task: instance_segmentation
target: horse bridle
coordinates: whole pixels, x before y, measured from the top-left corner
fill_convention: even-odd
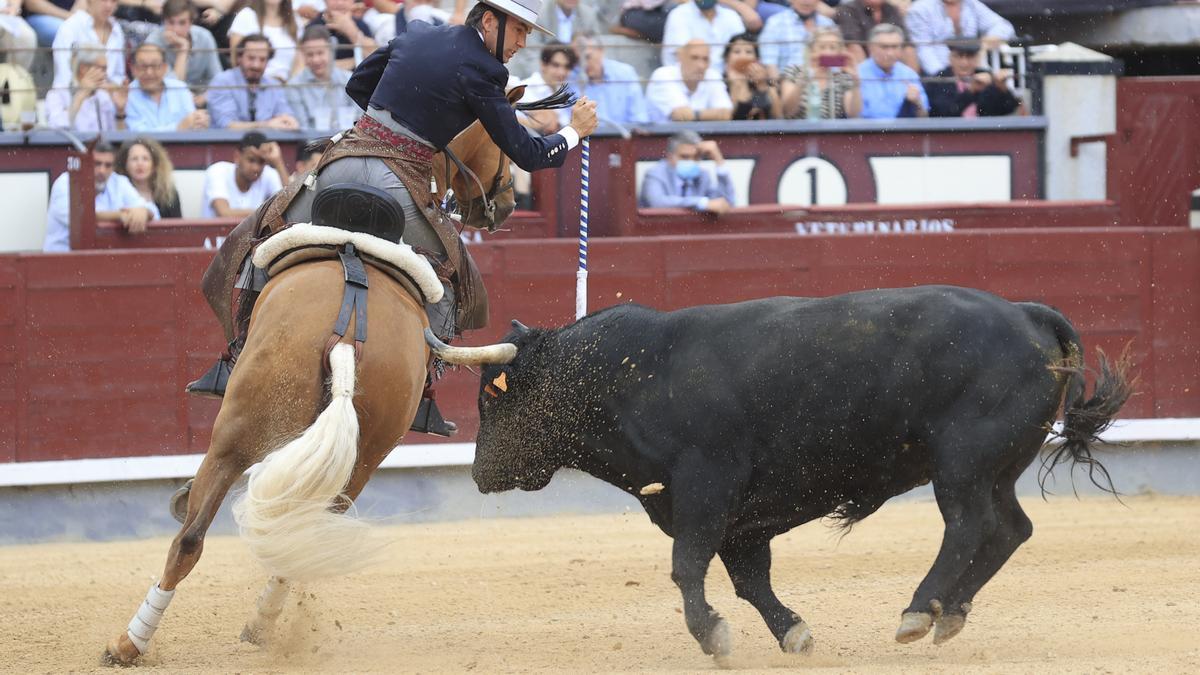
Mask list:
[[[480,198],[483,202],[484,215],[488,224],[488,231],[493,232],[497,229],[496,216],[496,197],[505,192],[514,189],[514,180],[511,176],[506,183],[501,184],[504,166],[508,159],[505,153],[501,152],[496,170],[489,190],[485,190],[482,182],[475,172],[463,163],[450,148],[446,147],[442,150],[448,158],[453,162],[460,172],[469,177],[478,187]],[[447,166],[445,188],[450,189],[450,176],[449,167]],[[465,221],[470,214],[470,210],[463,216]]]

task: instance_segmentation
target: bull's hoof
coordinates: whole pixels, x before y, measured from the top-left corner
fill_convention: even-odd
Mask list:
[[[732,635],[731,630],[727,622],[723,619],[717,619],[708,635],[700,644],[705,654],[713,656],[719,659],[729,656],[732,651]]]
[[[954,637],[964,629],[967,614],[971,609],[971,603],[963,603],[961,607],[962,614],[943,614],[938,617],[934,623],[934,629],[933,644],[941,644],[949,640]]]
[[[902,616],[902,620],[895,636],[896,641],[902,643],[910,643],[921,639],[929,632],[933,624],[933,617],[930,613],[920,612],[905,612]]]
[[[101,658],[101,664],[107,666],[115,666],[126,667],[134,665],[137,660],[141,655],[126,633],[123,633],[108,644]]]
[[[186,483],[173,494],[170,500],[169,507],[172,516],[181,524],[185,522],[188,506],[188,502],[191,489],[193,485],[194,479],[189,479]]]
[[[807,655],[811,653],[813,648],[813,640],[811,632],[809,628],[805,622],[801,621],[793,626],[786,634],[781,642],[781,648],[786,653]]]

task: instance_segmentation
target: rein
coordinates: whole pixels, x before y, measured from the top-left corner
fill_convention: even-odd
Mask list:
[[[514,188],[514,179],[510,177],[507,183],[501,184],[504,165],[508,158],[503,152],[500,153],[499,160],[491,184],[491,188],[486,190],[477,174],[458,158],[450,148],[446,147],[442,151],[455,165],[461,173],[470,178],[478,187],[480,198],[483,202],[484,214],[488,224],[488,231],[495,232],[497,225],[495,217],[497,208],[495,200],[498,195]],[[446,167],[446,188],[451,190],[449,165]]]

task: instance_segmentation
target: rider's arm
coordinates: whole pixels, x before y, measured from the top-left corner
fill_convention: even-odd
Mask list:
[[[481,78],[468,84],[467,102],[497,145],[522,169],[531,171],[562,166],[569,150],[579,143],[579,135],[569,125],[555,134],[542,137],[533,137],[518,123],[513,106],[503,94],[503,90],[497,85]]]
[[[347,93],[358,106],[365,110],[382,76],[388,62],[390,50],[387,46],[383,46],[362,60],[354,70],[346,86]]]

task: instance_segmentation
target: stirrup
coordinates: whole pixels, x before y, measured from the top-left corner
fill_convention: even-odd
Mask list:
[[[185,388],[186,393],[208,398],[223,398],[232,369],[231,361],[221,357],[215,364],[198,379],[189,383]]]
[[[429,398],[422,398],[419,404],[416,416],[409,430],[450,438],[458,432],[458,428],[456,424],[443,418],[434,400]]]

